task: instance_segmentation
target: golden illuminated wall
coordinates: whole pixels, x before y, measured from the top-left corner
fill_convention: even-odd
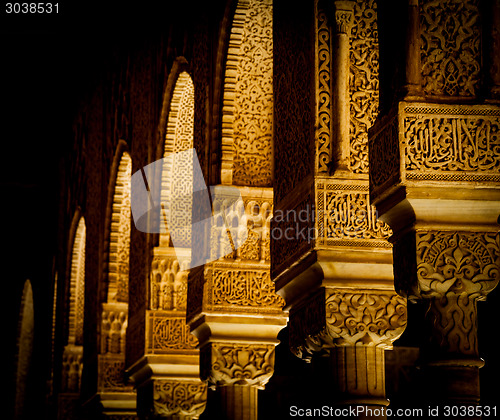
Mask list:
[[[430,384],[437,399],[454,391],[445,380],[450,370],[471,373],[469,401],[477,401],[479,358],[477,305],[498,283],[499,79],[498,72],[499,4],[475,0],[341,1],[237,0],[196,4],[188,24],[134,50],[116,54],[100,88],[82,108],[68,177],[67,208],[84,203],[87,231],[81,218],[71,245],[67,279],[70,299],[67,310],[68,336],[64,350],[59,406],[61,419],[82,386],[92,396],[97,412],[110,418],[157,417],[199,418],[223,411],[231,419],[256,419],[259,396],[277,411],[299,394],[312,404],[319,400],[388,406],[386,391],[401,365],[414,370],[418,352],[429,360],[426,372],[440,365]],[[161,174],[150,186],[163,202],[160,233],[140,233],[131,220],[130,176],[160,158],[164,161]],[[215,185],[211,206],[218,215],[204,233],[190,228],[198,209],[192,198],[192,161],[176,153],[195,148],[206,183]],[[409,347],[389,353],[407,325],[407,299],[424,304],[426,316],[410,319]],[[188,270],[193,243],[212,249],[203,265]],[[163,211],[185,228],[174,246]],[[83,324],[83,296],[86,279],[92,305]],[[241,192],[241,202],[227,206],[226,187]],[[425,325],[425,340],[416,344],[413,330]],[[247,237],[237,249],[231,239]],[[75,184],[85,190],[73,195]],[[85,250],[85,235],[92,245]]]

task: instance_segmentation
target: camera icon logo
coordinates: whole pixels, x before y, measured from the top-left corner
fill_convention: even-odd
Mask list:
[[[174,248],[179,261],[186,261],[186,252],[190,257],[184,267],[191,268],[216,260],[236,251],[247,239],[247,227],[241,225],[245,218],[238,217],[244,208],[243,199],[238,188],[229,186],[206,186],[195,148],[184,151],[173,153],[146,166],[133,174],[131,178],[131,209],[134,225],[140,231],[146,233],[168,234],[170,245]]]

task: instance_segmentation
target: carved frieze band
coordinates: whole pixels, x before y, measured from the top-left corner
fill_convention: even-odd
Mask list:
[[[271,344],[247,344],[225,343],[209,343],[200,350],[200,369],[202,379],[207,380],[211,386],[232,385],[249,385],[261,388],[268,382],[274,372],[275,345]]]
[[[405,166],[407,179],[443,179],[442,171],[453,174],[455,179],[465,178],[462,172],[480,172],[485,175],[489,174],[492,180],[500,180],[500,108],[495,115],[464,115],[460,113],[453,115],[423,115],[406,113],[404,121],[405,145]],[[449,180],[449,176],[444,178]]]
[[[373,290],[358,290],[322,289],[299,309],[291,314],[290,323],[290,348],[299,357],[307,359],[314,353],[326,348],[338,346],[346,346],[369,345],[388,349],[392,348],[392,344],[403,332],[407,323],[406,300],[394,292]]]
[[[370,185],[370,189],[375,192],[383,191],[401,182],[401,178],[400,167],[401,163],[399,141],[399,121],[398,116],[391,115],[380,121],[369,131],[369,153],[370,169],[369,173]]]
[[[205,409],[207,397],[207,386],[204,382],[198,381],[179,381],[155,380],[153,387],[153,410],[155,415],[160,417],[183,416],[194,419],[198,418]]]
[[[187,287],[187,282],[188,272],[182,269],[175,255],[173,256],[154,256],[150,276],[151,297],[150,304],[150,308],[154,310],[176,310],[182,312],[186,311]]]
[[[99,375],[98,378],[98,391],[103,392],[121,392],[125,391],[132,392],[132,385],[127,383],[125,376],[125,355],[99,355],[98,362]]]
[[[271,224],[271,252],[272,256],[271,263],[272,276],[275,277],[313,248],[316,236],[315,229],[315,216],[314,193],[308,189],[301,194],[296,194],[297,202],[284,202],[282,208],[275,210]]]
[[[206,304],[205,309],[218,312],[222,311],[253,312],[261,313],[266,311],[271,312],[281,311],[281,309],[284,305],[283,299],[275,292],[274,284],[271,280],[270,276],[269,267],[257,266],[236,266],[232,264],[216,263],[209,266],[205,272],[206,288]]]
[[[146,349],[149,354],[163,354],[178,351],[192,350],[196,349],[198,342],[195,336],[191,334],[189,326],[186,323],[186,319],[184,315],[179,315],[179,312],[148,311],[147,318]]]
[[[378,219],[376,208],[370,204],[368,184],[360,184],[356,185],[352,183],[346,184],[332,180],[318,180],[316,184],[317,188],[317,208],[318,244],[330,246],[349,246],[390,248],[391,244],[386,240],[391,236],[392,232],[389,226]]]
[[[409,180],[485,182],[500,182],[500,108],[492,106],[474,106],[460,105],[443,107],[416,103],[402,103],[397,116],[379,122],[375,128],[370,131],[370,177],[371,187],[375,195],[397,183]]]

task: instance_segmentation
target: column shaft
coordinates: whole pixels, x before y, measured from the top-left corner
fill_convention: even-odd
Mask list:
[[[242,385],[221,386],[219,389],[222,405],[225,411],[223,418],[229,420],[257,420],[258,416],[258,387]]]

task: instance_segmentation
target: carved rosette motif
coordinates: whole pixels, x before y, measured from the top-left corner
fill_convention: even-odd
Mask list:
[[[209,383],[212,387],[216,386],[233,385],[242,385],[255,386],[262,389],[274,373],[274,368],[275,346],[272,344],[248,344],[226,343],[209,343],[201,349],[200,355],[201,377]]]
[[[422,68],[422,86],[425,94],[436,96],[475,96],[479,88],[481,77],[481,25],[478,0],[449,0],[437,2],[430,0],[421,0],[420,5],[420,17],[421,39],[420,48]]]
[[[361,290],[321,289],[308,303],[292,314],[290,323],[291,327],[290,333],[291,349],[298,357],[309,359],[312,353],[325,349],[341,346],[373,346],[385,349],[392,349],[392,344],[403,332],[407,323],[406,300],[394,292],[375,290]]]
[[[378,114],[379,96],[379,57],[377,15],[377,5],[375,0],[359,0],[354,2],[353,15],[353,22],[350,39],[350,76],[349,80],[350,100],[350,156],[349,169],[355,173],[368,173],[368,129],[373,125]]]
[[[155,415],[163,417],[178,416],[182,415],[189,418],[198,419],[205,409],[207,394],[207,385],[200,381],[179,381],[155,380],[153,388],[153,410]]]

